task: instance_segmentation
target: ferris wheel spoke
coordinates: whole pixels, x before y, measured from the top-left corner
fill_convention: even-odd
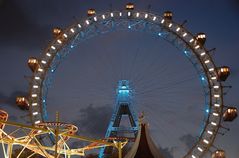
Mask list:
[[[168,83],[164,85],[166,86],[155,87],[151,89],[145,90],[139,93],[136,93],[136,95],[141,95],[147,93],[153,92],[157,90],[162,90],[177,86],[177,85],[181,84],[185,82],[191,81],[192,80],[196,78],[194,77],[190,77],[190,78],[179,81],[177,81],[173,83]]]

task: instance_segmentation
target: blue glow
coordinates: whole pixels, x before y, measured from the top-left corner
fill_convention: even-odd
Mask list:
[[[187,54],[187,51],[184,51],[185,54]]]
[[[126,86],[122,86],[122,89],[126,89],[127,87]]]
[[[69,47],[74,48],[74,46],[72,45]]]
[[[209,109],[206,109],[206,113],[209,113]]]
[[[45,101],[47,100],[43,99],[43,103],[47,102]]]
[[[131,29],[131,26],[129,24],[128,28]]]
[[[119,93],[124,94],[129,93],[129,90],[119,90]]]
[[[51,69],[52,74],[54,71],[54,69]]]
[[[158,33],[159,36],[162,36],[162,33]]]
[[[204,81],[206,79],[203,77],[201,77],[201,80]]]

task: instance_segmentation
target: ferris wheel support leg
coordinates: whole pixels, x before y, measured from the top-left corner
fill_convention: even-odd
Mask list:
[[[4,141],[2,139],[1,141],[2,147],[4,158],[8,158],[8,155],[6,150]]]
[[[122,158],[122,143],[120,141],[118,144],[118,158]]]
[[[13,144],[8,144],[7,152],[8,154],[8,158],[12,158],[12,152]]]

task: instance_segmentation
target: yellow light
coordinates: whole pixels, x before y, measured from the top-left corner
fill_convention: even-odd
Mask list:
[[[38,69],[39,72],[43,72],[43,69],[41,68]]]
[[[73,34],[75,32],[73,28],[70,29],[70,30]]]
[[[62,44],[62,41],[58,39],[57,42],[60,44]]]
[[[37,94],[32,94],[32,97],[37,97]]]
[[[32,106],[37,106],[37,103],[32,103]]]
[[[139,17],[139,13],[137,11],[136,16],[137,17]]]
[[[131,12],[128,12],[128,16],[131,16]]]
[[[67,34],[63,34],[63,35],[66,39],[68,37]]]
[[[215,107],[220,107],[220,104],[214,104]]]
[[[209,144],[209,141],[205,139],[202,141],[207,144]]]
[[[211,135],[213,134],[213,132],[208,130],[207,133]]]
[[[36,76],[35,79],[37,80],[41,80],[39,79],[41,78]]]
[[[88,16],[91,16],[97,13],[96,12],[94,9],[89,9],[87,12]]]
[[[55,46],[51,46],[51,49],[55,50],[57,48]]]
[[[145,19],[148,18],[148,14],[146,12],[145,17]]]

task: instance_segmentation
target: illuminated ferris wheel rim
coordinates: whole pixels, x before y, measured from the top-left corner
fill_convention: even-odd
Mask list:
[[[97,15],[95,14],[89,17],[85,20],[79,23],[76,23],[67,28],[58,35],[49,45],[42,55],[41,59],[39,61],[39,66],[33,75],[30,90],[30,96],[29,101],[31,118],[34,125],[45,121],[44,118],[44,110],[46,103],[46,96],[48,87],[46,81],[50,72],[55,70],[58,61],[62,52],[70,51],[79,41],[93,37],[101,32],[105,33],[116,30],[116,26],[121,28],[119,29],[128,30],[142,31],[142,25],[147,24],[148,26],[143,28],[143,29],[167,40],[167,41],[174,42],[173,45],[183,50],[186,55],[191,61],[199,64],[196,68],[202,77],[205,86],[208,90],[207,94],[209,99],[208,102],[210,109],[204,128],[197,142],[185,156],[195,158],[203,156],[213,143],[220,127],[223,109],[223,92],[221,83],[216,79],[218,78],[217,69],[209,53],[197,40],[194,36],[182,26],[164,17],[145,12],[139,12],[132,10],[128,10],[124,11],[115,11]],[[95,30],[96,26],[102,26],[106,32],[97,28],[99,30]],[[88,34],[90,29],[93,33],[94,34]],[[56,64],[54,67],[53,63]]]

